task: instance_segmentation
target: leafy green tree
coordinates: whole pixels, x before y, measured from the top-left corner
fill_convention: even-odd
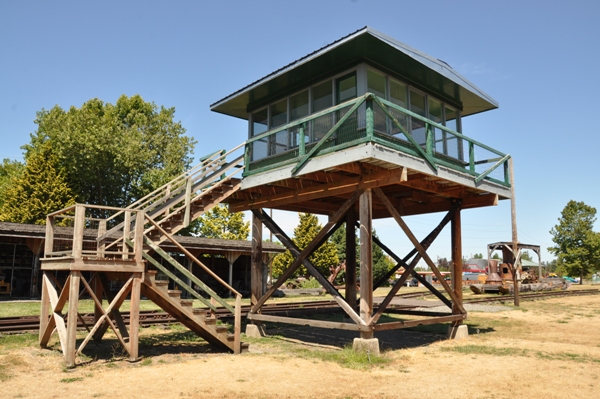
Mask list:
[[[496,252],[492,255],[491,259],[500,260],[501,260],[501,259],[498,253]]]
[[[62,174],[56,166],[56,159],[48,144],[28,158],[27,163],[22,172],[13,176],[3,194],[4,202],[0,215],[0,220],[7,222],[45,224],[47,214],[71,205],[75,203],[75,197],[66,183]]]
[[[129,97],[122,95],[114,105],[95,99],[89,100],[79,108],[72,106],[67,112],[57,105],[53,109],[39,111],[35,120],[37,131],[31,134],[31,142],[23,147],[26,161],[48,143],[56,159],[57,167],[74,193],[78,202],[121,207],[126,206],[186,170],[191,164],[190,154],[196,141],[184,135],[185,131],[180,122],[173,121],[175,108],[158,107],[153,103],[146,102],[138,95]]]
[[[322,227],[315,215],[307,213],[299,213],[299,224],[294,230],[294,236],[291,240],[302,250],[307,247],[310,242],[314,239]],[[320,273],[327,277],[329,274],[329,267],[340,263],[337,254],[337,249],[334,243],[328,240],[308,258],[315,266]],[[279,276],[292,264],[295,259],[289,251],[287,251],[276,256],[273,261],[273,276]],[[308,274],[303,265],[294,273],[294,277],[300,275],[305,276]]]
[[[483,259],[483,254],[481,253],[476,253],[473,257],[476,259]]]
[[[570,200],[561,213],[561,217],[558,219],[559,223],[552,228],[550,232],[553,238],[554,246],[547,249],[557,257],[557,265],[559,270],[563,270],[569,275],[579,275],[582,284],[584,276],[600,268],[600,233],[594,232],[592,229],[596,219],[596,209],[581,202]]]
[[[372,247],[373,269],[373,281],[376,282],[381,278],[390,270],[395,266],[395,265],[379,246],[373,243]],[[376,231],[373,231],[373,236],[378,238]],[[384,286],[388,285],[387,282]]]
[[[228,207],[223,205],[217,205],[192,223],[190,227],[185,230],[182,235],[192,235],[207,238],[217,238],[231,240],[247,240],[249,235],[250,229],[249,222],[244,222],[244,215],[242,212],[234,213],[230,213]]]
[[[374,281],[377,281],[396,265],[384,252],[378,245],[373,242],[372,248],[373,268],[373,277]],[[336,245],[338,258],[343,262],[346,258],[346,229],[344,224],[332,235],[331,241]],[[360,248],[358,240],[355,234],[356,256],[356,264],[360,265]],[[338,278],[344,278],[344,273],[339,273]],[[376,231],[373,231],[373,236],[378,238]],[[360,277],[360,270],[357,270],[357,276]]]
[[[529,252],[527,251],[523,251],[521,254],[521,259],[523,260],[532,261],[532,258]]]
[[[18,177],[22,172],[24,168],[24,164],[23,163],[5,158],[0,166],[0,211],[4,203],[4,194],[7,189],[8,188],[13,177]]]

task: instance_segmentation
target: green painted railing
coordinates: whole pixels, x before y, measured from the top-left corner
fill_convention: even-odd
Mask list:
[[[435,173],[440,165],[471,175],[476,183],[486,180],[509,186],[508,160],[510,156],[404,108],[370,93],[360,97],[260,134],[247,141],[245,151],[245,169],[244,176],[265,172],[283,166],[293,165],[292,174],[298,173],[311,158],[351,147],[368,142],[373,142],[424,159]]]

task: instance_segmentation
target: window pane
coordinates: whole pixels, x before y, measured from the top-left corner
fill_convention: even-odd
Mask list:
[[[430,97],[428,99],[429,110],[428,108],[429,114],[429,119],[437,123],[442,124],[443,120],[442,115],[442,106],[441,102]]]
[[[457,111],[454,109],[447,106],[445,108],[445,126],[452,130],[457,131]]]
[[[385,76],[373,71],[369,70],[367,72],[367,79],[368,91],[382,98],[386,99],[386,80]]]
[[[390,79],[390,101],[395,104],[399,106],[404,108],[408,108],[407,103],[407,87],[403,84]],[[405,131],[410,131],[409,127],[408,118],[405,114],[399,111],[393,110],[392,109],[392,113],[396,118]],[[392,125],[391,130],[391,134],[403,139],[405,139],[404,135],[401,131],[396,125]]]
[[[312,88],[312,98],[313,96],[312,105],[312,112],[315,113],[330,107],[333,105],[333,100],[332,85],[331,81],[327,81]]]
[[[305,91],[290,97],[290,108],[291,116],[290,121],[296,120],[304,117],[309,115],[309,108],[308,106],[309,102],[308,91]]]
[[[353,72],[353,74],[343,77],[337,80],[337,104],[344,102],[351,99],[356,98],[357,93],[356,82],[356,76]]]
[[[271,105],[271,129],[278,127],[287,123],[287,98]]]
[[[268,113],[267,108],[258,111],[253,113],[253,123],[252,136],[255,136],[265,132],[268,130]]]
[[[391,102],[404,108],[407,108],[407,92],[406,87],[404,84],[390,80],[390,100]]]
[[[416,92],[412,90],[410,92],[410,110],[415,113],[424,117],[426,116],[425,107],[425,96]],[[422,145],[426,143],[426,135],[424,122],[420,120],[415,118],[411,118],[411,133],[413,137],[417,143]]]

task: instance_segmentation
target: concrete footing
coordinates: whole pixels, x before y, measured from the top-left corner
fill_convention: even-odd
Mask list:
[[[448,327],[448,339],[464,339],[468,338],[468,329],[467,325],[463,325],[453,326],[452,325]]]
[[[355,338],[353,342],[353,350],[357,352],[367,352],[372,355],[376,356],[380,356],[379,342],[377,338],[363,339],[365,338]]]
[[[264,337],[266,334],[263,325],[251,324],[247,324],[245,333],[247,337],[259,338]]]

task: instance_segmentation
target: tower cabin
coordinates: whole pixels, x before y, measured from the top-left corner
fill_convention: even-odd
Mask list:
[[[442,61],[427,55],[371,28],[365,27],[281,68],[211,105],[211,110],[248,121],[248,139],[245,145],[244,170],[240,189],[224,200],[232,211],[252,211],[254,249],[252,305],[248,318],[256,325],[267,321],[356,330],[363,341],[373,339],[376,331],[410,327],[421,324],[452,322],[450,333],[455,336],[466,315],[462,302],[462,266],[460,214],[462,210],[496,205],[499,200],[511,198],[509,156],[466,135],[461,122],[464,117],[498,108],[497,102]],[[338,323],[261,314],[261,308],[273,292],[303,264],[332,296],[347,315],[347,322]],[[347,227],[346,286],[343,295],[307,260],[311,253],[328,239],[342,223]],[[380,317],[387,312],[399,312],[391,307],[394,297],[410,276],[417,278],[448,306],[448,312],[438,313],[407,312],[400,321],[379,323]],[[296,247],[263,208],[328,215],[328,222],[310,245],[302,249]],[[261,284],[265,271],[260,252],[262,225],[266,226],[297,257],[293,263],[266,292]],[[409,254],[395,254],[371,234],[373,218],[394,218],[415,248]],[[451,224],[453,272],[453,285],[448,285],[426,251],[447,222]],[[402,219],[406,216],[444,212],[440,224],[422,241],[418,240]],[[398,263],[384,279],[373,281],[371,246],[373,240]],[[405,272],[382,302],[374,304],[372,292],[402,267]],[[430,267],[441,285],[439,290],[413,271],[421,259]],[[360,264],[356,266],[354,250],[354,226],[360,226]],[[357,293],[356,269],[360,270],[360,289]],[[472,132],[481,138],[485,132]]]

